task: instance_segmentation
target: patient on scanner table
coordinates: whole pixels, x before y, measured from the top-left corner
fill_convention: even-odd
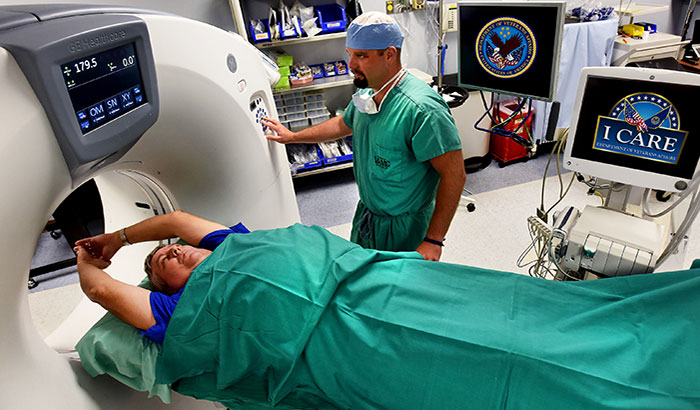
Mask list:
[[[418,252],[389,252],[365,249],[316,226],[293,225],[286,228],[248,232],[241,224],[231,228],[179,211],[147,219],[122,231],[77,241],[78,267],[82,289],[93,300],[158,343],[154,359],[143,363],[158,382],[185,395],[221,402],[231,408],[245,408],[253,396],[267,407],[277,405],[283,408],[422,409],[473,408],[559,408],[582,409],[700,408],[700,269],[576,282],[556,282],[512,273],[427,261]],[[159,293],[118,282],[102,271],[123,244],[176,237],[200,247],[169,245],[155,250],[145,264]],[[104,359],[104,352],[87,357],[104,345],[104,336],[86,340],[93,327],[77,346],[83,364]],[[124,351],[140,352],[150,342],[132,331],[134,339]],[[251,383],[260,388],[251,397]],[[128,360],[141,362],[142,353]],[[289,400],[302,400],[293,405],[284,407]]]
[[[228,228],[224,226],[181,211],[174,212],[154,217],[119,231],[76,241],[76,248],[81,288],[91,300],[101,305],[127,323],[141,330],[144,335],[161,344],[168,322],[192,271],[231,233],[245,233],[249,231],[241,224]],[[154,240],[170,239],[177,237],[188,243],[198,244],[198,247],[176,244],[158,246],[145,258],[145,269],[154,291],[126,284],[111,278],[103,269],[109,266],[111,257],[123,246],[132,243]]]

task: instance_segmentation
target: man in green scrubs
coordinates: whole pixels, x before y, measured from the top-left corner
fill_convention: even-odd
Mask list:
[[[360,199],[353,221],[351,240],[367,248],[396,251],[419,251],[426,260],[440,260],[444,239],[459,202],[466,177],[463,165],[460,138],[453,119],[445,102],[432,88],[403,69],[400,57],[403,35],[397,23],[384,13],[370,12],[358,16],[348,28],[346,49],[350,56],[349,67],[353,73],[358,90],[342,116],[338,116],[318,125],[293,133],[274,119],[265,119],[264,123],[278,135],[268,135],[269,139],[282,143],[319,143],[353,135],[354,168]]]

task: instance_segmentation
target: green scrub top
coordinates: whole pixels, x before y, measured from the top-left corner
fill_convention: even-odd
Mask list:
[[[405,77],[385,96],[380,112],[372,115],[359,112],[351,101],[343,115],[344,123],[353,130],[354,171],[360,198],[353,222],[351,240],[365,247],[381,250],[402,251],[415,250],[422,241],[433,213],[435,196],[440,177],[428,160],[448,152],[461,149],[461,142],[454,120],[441,96],[425,83],[408,72]]]

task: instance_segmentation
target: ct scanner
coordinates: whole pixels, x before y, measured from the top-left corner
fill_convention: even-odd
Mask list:
[[[114,7],[0,6],[0,162],[4,170],[0,211],[2,234],[0,285],[0,409],[34,409],[159,408],[164,405],[103,376],[93,379],[85,373],[71,352],[78,339],[105,312],[85,298],[63,325],[44,341],[32,325],[27,298],[27,277],[38,235],[58,205],[77,187],[94,178],[102,198],[106,233],[153,215],[180,209],[229,225],[242,220],[251,230],[286,226],[300,220],[283,145],[268,142],[258,121],[261,115],[277,116],[263,57],[242,38],[207,25],[171,15]],[[152,247],[153,243],[130,246],[118,254],[108,272],[121,280],[137,284],[143,277],[143,257]],[[169,408],[216,408],[215,404],[175,395]]]

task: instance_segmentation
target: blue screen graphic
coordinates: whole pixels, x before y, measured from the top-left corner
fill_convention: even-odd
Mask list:
[[[78,123],[83,134],[87,133],[128,112],[143,104],[147,101],[141,86],[141,78],[134,44],[130,43],[106,51],[62,64],[61,68],[64,81],[68,90]]]

